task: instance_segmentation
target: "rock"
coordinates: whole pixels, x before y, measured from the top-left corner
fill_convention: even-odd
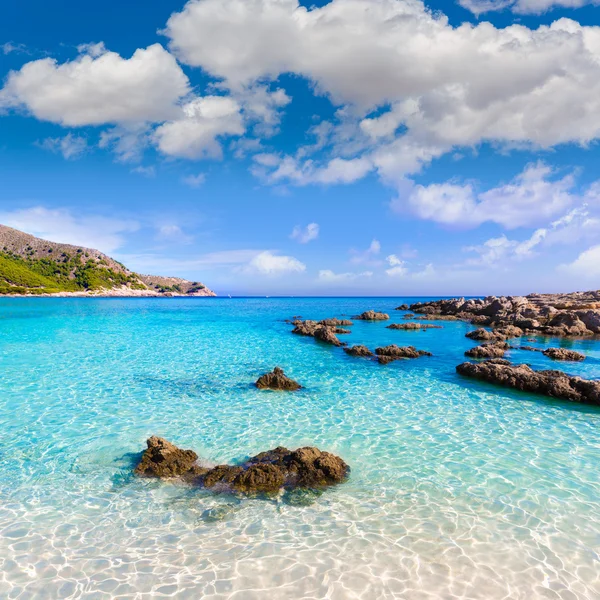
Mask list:
[[[413,313],[408,313],[404,315],[401,317],[404,319],[411,319],[415,317],[415,314]]]
[[[211,469],[202,477],[201,482],[204,487],[213,488],[219,486],[223,488],[227,488],[231,486],[238,475],[242,473],[243,468],[239,466],[220,465]]]
[[[320,320],[318,324],[323,325],[329,327],[346,327],[354,325],[353,321],[349,320],[333,318],[331,319]]]
[[[253,464],[236,476],[232,483],[233,489],[243,493],[276,493],[284,486],[286,475],[285,471],[281,467],[271,464]]]
[[[542,352],[542,350],[531,346],[523,345],[524,346],[520,346],[519,349],[525,351],[538,352]]]
[[[284,372],[280,367],[275,367],[274,371],[260,377],[255,384],[258,389],[268,389],[282,391],[295,391],[303,387],[295,381],[285,376]]]
[[[475,347],[465,352],[465,356],[472,358],[482,359],[497,358],[503,358],[506,352],[509,348],[508,344],[504,342],[494,342]]]
[[[400,347],[396,345],[391,345],[386,347],[378,348],[375,351],[378,357],[378,361],[382,364],[387,364],[396,360],[405,359],[415,359],[424,356],[432,356],[432,354],[428,352],[419,350],[412,346],[404,347]]]
[[[358,320],[369,321],[378,321],[389,320],[389,315],[384,313],[378,312],[371,310],[369,310],[353,318]]]
[[[500,339],[505,340],[509,339],[522,337],[524,333],[522,329],[513,325],[508,325],[496,329],[492,332]]]
[[[399,306],[394,310],[403,311],[409,310],[409,305],[407,304],[403,304]]]
[[[544,355],[554,360],[565,361],[582,361],[587,357],[583,354],[576,351],[559,348],[549,348],[543,351]]]
[[[387,329],[398,330],[420,330],[435,329],[439,329],[443,328],[442,326],[430,324],[414,323],[404,323],[400,324],[393,324],[387,327]]]
[[[195,462],[199,458],[197,454],[191,450],[182,450],[166,440],[157,436],[153,436],[147,440],[147,449],[143,454],[141,459],[134,471],[137,475],[144,477],[169,478],[181,476],[192,468]]]
[[[314,338],[325,343],[331,344],[335,346],[342,346],[342,344],[335,334],[333,328],[322,326],[320,326],[315,329]]]
[[[535,393],[570,401],[596,405],[600,405],[600,381],[593,381],[571,376],[559,371],[552,370],[544,371],[535,371],[526,365],[512,365],[507,361],[493,360],[480,363],[463,363],[456,368],[457,372],[462,375],[523,391]]]
[[[350,334],[353,332],[350,330],[339,327],[338,327],[334,329],[334,331],[336,335],[341,335]]]
[[[359,345],[348,348],[344,348],[344,352],[351,356],[356,357],[373,357],[374,355],[366,346]]]
[[[479,328],[466,334],[467,338],[478,341],[489,341],[498,339],[494,334],[494,333],[483,328]]]
[[[307,321],[295,321],[292,323],[296,326],[292,332],[293,334],[305,336],[314,337],[317,328],[320,325],[315,321],[305,320]]]

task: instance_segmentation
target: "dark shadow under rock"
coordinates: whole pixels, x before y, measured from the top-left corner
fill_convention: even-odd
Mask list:
[[[164,478],[177,477],[182,475],[191,469],[198,457],[196,453],[191,450],[184,450],[180,449],[163,438],[153,436],[147,440],[147,449],[143,454],[141,460],[134,470],[136,474],[145,477],[153,477]]]
[[[394,361],[402,359],[414,359],[425,356],[432,356],[432,354],[426,351],[418,350],[414,346],[400,347],[396,345],[391,345],[386,347],[378,348],[375,351],[378,357],[378,361],[382,364],[387,364]]]
[[[587,404],[600,405],[600,381],[587,380],[577,377],[570,376],[563,372],[555,370],[535,371],[526,365],[511,365],[508,361],[496,359],[479,363],[464,363],[456,367],[457,372],[461,375],[515,389],[544,395],[560,399]]]
[[[295,381],[286,376],[281,368],[275,367],[273,372],[262,375],[255,384],[258,389],[267,389],[279,391],[295,391],[301,389],[301,385]]]
[[[344,348],[344,352],[351,356],[356,357],[372,357],[375,355],[365,346],[361,345],[357,345],[349,348]]]

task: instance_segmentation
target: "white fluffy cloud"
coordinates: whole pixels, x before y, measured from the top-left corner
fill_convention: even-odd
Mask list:
[[[316,223],[310,223],[304,228],[299,226],[295,226],[290,237],[295,240],[302,244],[306,244],[318,238],[320,229],[319,225]]]
[[[340,283],[349,282],[364,278],[369,278],[373,276],[373,272],[368,271],[357,273],[352,272],[340,273],[336,273],[331,270],[319,270],[318,281],[326,283]]]
[[[176,115],[179,100],[190,91],[189,82],[174,57],[159,44],[155,44],[145,49],[137,49],[131,58],[126,59],[97,45],[83,47],[84,53],[74,60],[60,65],[51,57],[26,63],[19,71],[13,71],[9,74],[4,87],[0,92],[0,106],[24,107],[38,119],[70,126],[100,125],[110,123],[130,123],[163,121]]]
[[[245,129],[240,111],[240,106],[236,101],[228,97],[218,96],[209,96],[201,98],[197,98],[183,106],[180,114],[177,118],[158,127],[153,136],[159,150],[166,155],[171,156],[191,159],[212,158],[219,158],[222,153],[222,148],[218,138],[225,135],[243,135]]]
[[[206,181],[206,173],[200,173],[196,175],[190,175],[183,178],[183,183],[188,186],[192,188],[200,188]]]
[[[407,274],[408,270],[406,262],[402,260],[396,255],[392,254],[387,257],[386,260],[389,264],[390,268],[386,270],[387,275],[392,277],[403,276]]]
[[[400,212],[404,211],[407,203],[412,211],[420,217],[441,223],[469,227],[477,226],[487,221],[494,222],[509,228],[542,224],[571,206],[576,199],[571,192],[574,185],[573,175],[567,175],[559,179],[551,179],[553,173],[551,167],[539,162],[530,165],[510,183],[477,194],[472,184],[461,185],[453,183],[432,184],[427,186],[418,185],[414,187],[407,200],[399,199],[393,203],[393,207]]]
[[[478,15],[486,12],[503,10],[508,9],[516,13],[525,14],[540,14],[555,8],[580,8],[587,5],[595,5],[599,4],[598,0],[459,0],[460,5]]]
[[[566,275],[583,279],[588,279],[593,278],[597,280],[600,275],[600,245],[596,245],[581,253],[573,263],[561,265],[557,269]]]
[[[137,222],[129,220],[122,220],[92,215],[75,215],[65,209],[48,209],[44,207],[35,207],[31,208],[0,213],[0,223],[31,234],[46,240],[97,249],[109,254],[124,245],[126,238],[125,234],[137,231],[140,227]]]
[[[354,264],[365,264],[375,266],[380,265],[381,261],[378,257],[381,251],[381,244],[377,239],[373,239],[370,245],[366,250],[362,251],[351,249],[350,252],[352,256],[350,262]]]
[[[291,273],[299,273],[306,271],[306,266],[297,259],[291,256],[278,255],[270,251],[264,251],[253,257],[244,270],[247,274],[256,274],[273,276]]]

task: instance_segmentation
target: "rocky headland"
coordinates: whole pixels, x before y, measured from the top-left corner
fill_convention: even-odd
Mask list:
[[[341,458],[313,447],[300,448],[294,451],[281,447],[260,454],[251,458],[240,465],[219,465],[211,468],[198,465],[198,456],[193,450],[182,450],[161,437],[153,436],[147,440],[147,447],[134,471],[137,476],[166,479],[180,479],[194,485],[218,492],[238,493],[246,495],[275,494],[284,489],[319,489],[342,483],[349,477],[350,468]]]
[[[575,337],[600,335],[600,290],[567,294],[532,294],[524,297],[518,296],[499,297],[491,296],[484,299],[473,299],[465,300],[464,298],[417,303],[410,306],[411,311],[422,314],[426,318],[458,318],[480,325],[498,328],[513,326],[520,328],[526,335],[539,334],[550,336]]]

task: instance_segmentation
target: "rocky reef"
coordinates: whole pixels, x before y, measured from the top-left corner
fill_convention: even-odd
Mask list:
[[[434,315],[457,318],[470,321],[477,324],[497,328],[511,325],[520,328],[526,334],[542,334],[552,336],[591,336],[600,334],[600,291],[565,294],[533,294],[523,297],[499,297],[491,296],[484,299],[463,299],[440,300],[423,303],[417,303],[410,306],[410,310],[431,319]]]
[[[362,357],[366,358],[375,356],[366,346],[362,345],[358,345],[348,348],[344,348],[344,351],[349,355],[355,357]]]
[[[377,312],[373,310],[368,310],[370,311],[366,311],[359,315],[353,318],[357,320],[370,321],[380,321],[389,320],[390,318],[388,314],[380,312]]]
[[[553,370],[535,371],[526,365],[513,365],[508,361],[501,359],[495,359],[479,363],[463,363],[455,368],[460,375],[523,391],[535,393],[570,401],[596,405],[600,405],[600,381],[587,380],[569,375],[561,371]]]
[[[181,450],[165,439],[154,436],[147,441],[147,448],[134,471],[139,476],[165,479],[179,478],[195,485],[219,492],[230,492],[248,495],[267,494],[275,494],[284,489],[318,489],[342,483],[346,480],[350,472],[350,468],[341,458],[313,447],[305,447],[293,451],[283,447],[279,447],[253,457],[240,465],[220,465],[210,468],[202,467],[196,464],[198,457],[192,450]]]
[[[284,371],[280,367],[275,367],[271,373],[264,374],[257,380],[255,384],[258,389],[267,389],[279,391],[295,391],[301,389],[302,386],[298,383],[285,375]]]
[[[380,364],[388,364],[394,361],[404,359],[414,359],[426,356],[432,356],[432,354],[426,351],[418,350],[414,346],[400,347],[396,345],[390,345],[390,346],[378,348],[375,351],[378,360]]]
[[[406,331],[415,330],[439,329],[443,328],[442,326],[430,324],[415,323],[409,322],[410,323],[393,324],[386,327],[387,329],[396,330],[408,330]]]
[[[494,342],[480,345],[465,352],[465,356],[472,358],[480,359],[503,358],[506,352],[509,348],[509,345],[505,342]]]

